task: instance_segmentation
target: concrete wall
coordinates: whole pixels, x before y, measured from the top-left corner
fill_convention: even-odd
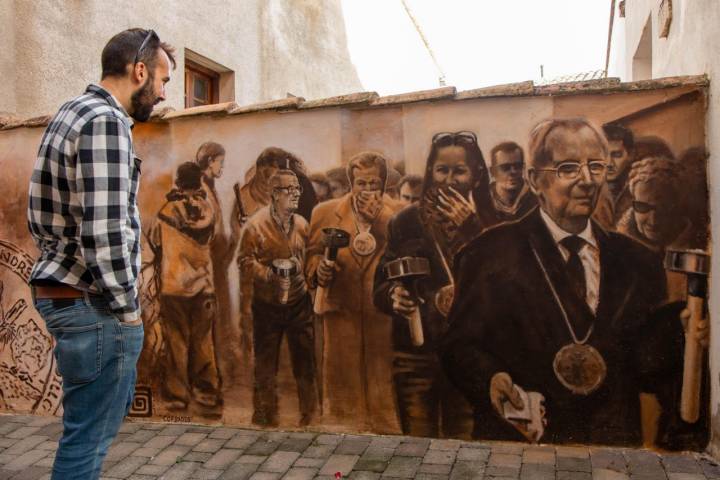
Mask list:
[[[707,146],[710,153],[708,171],[711,196],[711,212],[720,212],[720,189],[713,188],[720,180],[720,84],[720,3],[715,0],[672,0],[673,16],[668,38],[658,38],[658,16],[659,0],[627,0],[626,5],[626,15],[624,19],[616,17],[614,31],[609,75],[631,80],[631,64],[646,21],[649,15],[653,24],[652,53],[652,77],[657,78],[669,76],[707,74],[711,80],[707,116]],[[712,382],[713,436],[710,448],[716,457],[720,456],[720,347],[720,302],[715,297],[710,303],[712,324],[711,373]],[[715,221],[713,232],[713,251],[719,251],[720,229]],[[712,265],[714,273],[720,270],[720,256],[715,255]]]
[[[216,0],[200,3],[183,0],[167,0],[162,2],[102,1],[4,0],[0,6],[0,23],[4,48],[0,56],[0,72],[4,78],[3,92],[0,96],[0,111],[7,110],[22,118],[53,113],[62,102],[80,93],[88,83],[98,81],[100,74],[100,52],[111,35],[129,27],[154,28],[162,38],[177,48],[178,67],[168,89],[167,105],[179,109],[184,108],[184,49],[189,49],[235,72],[234,85],[235,98],[229,98],[240,104],[249,104],[270,98],[278,98],[278,92],[292,91],[313,96],[330,96],[339,90],[362,90],[349,58],[345,44],[344,22],[338,0],[329,0],[322,3],[300,1],[268,2],[257,0],[230,2]],[[334,77],[327,74],[333,60],[338,67]],[[16,35],[13,49],[12,32]],[[291,51],[282,50],[285,44]]]
[[[308,172],[321,172],[344,165],[351,156],[363,150],[381,151],[393,164],[403,160],[409,173],[424,172],[434,133],[465,130],[475,132],[487,163],[491,148],[502,141],[515,141],[525,149],[531,127],[545,118],[584,116],[598,125],[621,120],[638,136],[659,135],[675,153],[704,143],[705,87],[691,81],[671,89],[589,82],[597,88],[578,92],[577,85],[534,87],[525,85],[497,89],[506,93],[483,99],[487,91],[466,92],[456,95],[452,88],[393,97],[370,98],[359,95],[344,99],[302,103],[273,111],[264,111],[194,115],[195,111],[174,113],[162,120],[137,125],[133,132],[138,155],[144,160],[140,196],[144,232],[152,232],[179,164],[193,158],[199,145],[209,140],[221,143],[226,151],[224,174],[214,183],[227,235],[236,198],[233,185],[245,183],[245,174],[263,149],[273,145],[292,152],[304,162]],[[395,402],[398,387],[391,376],[395,352],[391,345],[393,320],[372,305],[372,281],[384,244],[380,243],[370,262],[355,262],[348,249],[338,260],[349,279],[339,292],[336,282],[330,290],[345,300],[340,310],[319,316],[315,325],[318,382],[323,388],[323,412],[310,427],[314,430],[354,432],[409,433],[400,427],[408,418],[439,424],[431,409],[416,412]],[[3,394],[0,411],[59,414],[58,378],[54,373],[51,341],[31,303],[27,281],[28,266],[37,253],[26,227],[27,186],[43,128],[15,128],[0,130],[0,164],[11,166],[0,180],[0,258],[1,306],[15,335],[0,351],[0,384]],[[252,423],[254,378],[253,349],[241,340],[253,327],[245,313],[240,314],[240,285],[235,261],[226,266],[228,299],[217,298],[220,313],[214,321],[224,404],[209,410],[195,400],[179,409],[164,397],[162,377],[171,371],[161,356],[166,327],[172,319],[166,316],[151,274],[154,268],[152,250],[143,242],[143,258],[149,266],[141,286],[147,342],[138,368],[139,382],[133,414],[169,421],[220,422],[230,425],[248,425]],[[286,345],[282,343],[277,384],[279,402],[278,427],[296,428],[300,419],[296,386]],[[443,420],[459,421],[464,427],[447,435],[468,439],[473,424],[466,404]],[[540,335],[551,336],[563,322],[559,315],[554,325],[531,332],[522,330],[512,337],[520,341]],[[639,419],[626,428],[652,445],[653,421],[646,421],[639,433]],[[625,404],[608,401],[604,393],[583,400],[583,408]],[[463,396],[438,379],[438,392],[463,404]],[[504,289],[517,297],[549,297],[546,291]],[[515,278],[531,266],[514,264],[505,278]],[[535,368],[532,354],[516,373],[520,376]],[[671,358],[668,351],[657,349],[652,359]],[[554,392],[539,384],[533,388],[550,397]],[[603,442],[583,434],[577,442]],[[548,421],[555,422],[564,415],[554,410]],[[373,232],[384,239],[386,223]],[[643,404],[643,412],[658,412],[651,404]],[[481,428],[479,434],[485,438],[497,438]],[[612,341],[601,345],[620,344],[615,331]],[[633,390],[627,404],[639,401]],[[172,350],[180,347],[165,341],[165,349]],[[553,370],[550,361],[537,371]],[[402,367],[423,371],[423,365]],[[588,429],[579,422],[570,429]],[[552,345],[555,339],[549,338],[539,343]],[[315,211],[336,206],[320,204]],[[563,342],[568,342],[567,333],[561,328]],[[386,199],[388,210],[398,206]],[[564,89],[572,90],[575,95],[562,95]],[[363,324],[359,332],[350,329]]]

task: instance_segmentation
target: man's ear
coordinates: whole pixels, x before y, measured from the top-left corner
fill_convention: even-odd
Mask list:
[[[527,169],[527,181],[530,188],[533,194],[539,195],[539,190],[537,184],[538,178],[537,180],[538,171],[531,167]]]
[[[146,64],[143,62],[138,62],[130,67],[132,72],[130,72],[133,83],[137,82],[137,83],[141,85],[145,82],[148,75],[148,70]]]

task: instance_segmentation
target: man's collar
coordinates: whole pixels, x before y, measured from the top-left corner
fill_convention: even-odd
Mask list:
[[[91,93],[101,97],[110,105],[114,108],[118,109],[125,117],[129,123],[131,129],[134,125],[134,121],[127,112],[120,102],[111,93],[101,86],[97,84],[89,84],[86,89],[86,93]]]
[[[573,234],[564,230],[540,207],[540,215],[547,227],[555,243],[558,244],[565,238],[573,235]],[[598,248],[597,241],[593,232],[590,219],[588,218],[586,226],[583,231],[578,234],[577,235],[593,247]]]

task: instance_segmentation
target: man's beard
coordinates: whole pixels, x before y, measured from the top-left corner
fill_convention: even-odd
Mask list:
[[[157,103],[157,98],[153,93],[153,83],[154,77],[150,74],[145,84],[138,90],[131,95],[131,104],[132,110],[131,117],[137,121],[142,122],[147,121],[152,113],[154,105]]]

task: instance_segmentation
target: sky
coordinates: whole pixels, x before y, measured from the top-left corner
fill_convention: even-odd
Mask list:
[[[544,66],[544,78],[548,80],[561,76],[604,68],[611,0],[406,0],[428,41],[446,77],[446,85],[456,87],[458,91],[520,81],[541,79],[540,66]],[[349,52],[365,90],[385,95],[440,87],[438,71],[400,0],[342,0]]]

